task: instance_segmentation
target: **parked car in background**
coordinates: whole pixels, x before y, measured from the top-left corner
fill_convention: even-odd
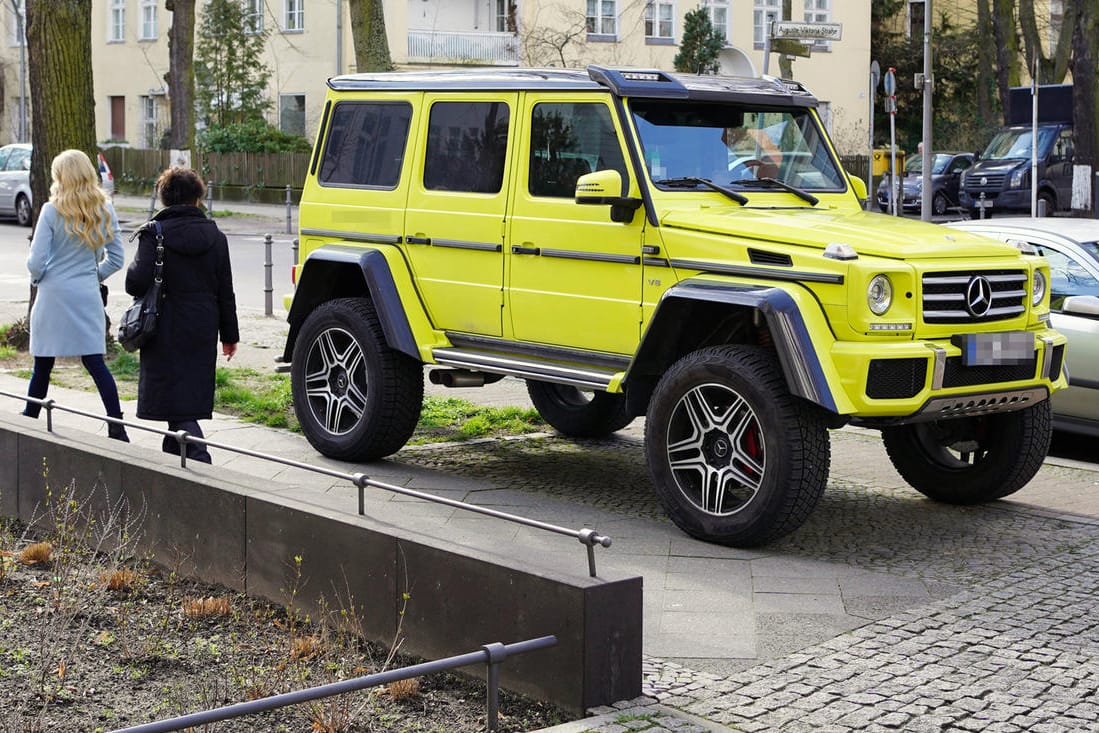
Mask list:
[[[32,217],[32,199],[29,178],[32,148],[30,144],[16,143],[0,147],[0,217],[15,217],[20,226],[30,226]]]
[[[1007,242],[1031,245],[1050,262],[1051,325],[1067,337],[1066,369],[1069,377],[1069,388],[1053,394],[1054,429],[1099,436],[1099,222],[1094,219],[1007,217],[984,221],[976,220],[953,222],[947,226],[985,235]]]
[[[975,156],[967,152],[937,152],[932,155],[932,212],[936,215],[944,215],[949,208],[959,204],[959,187],[962,173],[974,164]],[[922,156],[918,154],[908,158],[900,178],[902,188],[901,203],[905,211],[920,211],[922,207],[923,182],[922,167]],[[895,186],[890,186],[893,180],[891,175],[887,173],[879,185],[876,196],[879,207],[882,212],[890,211],[891,194]]]
[[[27,143],[15,143],[0,147],[0,217],[14,217],[19,225],[28,227],[31,223],[33,199],[30,186],[29,175],[31,160],[32,146]],[[102,153],[97,154],[102,189],[113,199],[114,194],[114,184],[113,175],[105,158]]]

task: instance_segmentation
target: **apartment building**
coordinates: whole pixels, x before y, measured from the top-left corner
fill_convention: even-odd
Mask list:
[[[702,5],[728,43],[720,58],[723,73],[779,75],[779,53],[763,59],[768,23],[781,15],[781,0],[383,0],[391,56],[398,68],[449,68],[465,66],[581,66],[591,63],[671,69],[681,36],[684,14]],[[162,0],[92,0],[92,35],[97,137],[102,144],[147,148],[159,146],[169,122],[167,33],[173,18]],[[269,31],[265,61],[270,71],[268,121],[284,130],[313,137],[323,106],[326,79],[336,74],[356,72],[346,0],[241,0],[256,27]],[[809,55],[793,57],[792,76],[813,91],[822,102],[823,112],[842,153],[864,153],[868,115],[870,0],[793,0],[793,20],[842,25],[841,40],[810,42]],[[2,0],[0,15],[4,43],[0,45],[4,100],[0,144],[27,136],[20,119],[26,83],[25,63],[16,11],[25,0]],[[204,0],[198,0],[198,20],[201,24]]]

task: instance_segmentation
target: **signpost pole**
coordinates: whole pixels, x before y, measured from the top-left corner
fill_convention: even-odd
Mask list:
[[[895,93],[896,89],[895,68],[889,67],[884,77],[884,90],[887,96],[887,110],[890,116],[890,213],[895,216],[900,214],[901,207],[898,203],[898,182],[896,160],[896,145],[895,128],[896,100]]]
[[[873,209],[873,167],[874,145],[874,117],[876,98],[876,91],[880,77],[880,66],[876,60],[871,62],[870,71],[869,114],[869,144],[867,185],[869,194],[867,200],[867,209]]]

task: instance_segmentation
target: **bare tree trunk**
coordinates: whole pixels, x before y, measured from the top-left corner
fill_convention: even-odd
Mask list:
[[[987,125],[992,121],[993,109],[989,83],[993,78],[994,58],[992,44],[982,43],[977,46],[976,97],[978,119],[982,125]],[[993,28],[989,4],[989,0],[977,0],[977,29],[979,38],[988,38],[993,32]]]
[[[1009,111],[1009,88],[1019,84],[1020,51],[1018,38],[1015,32],[1015,0],[992,0],[992,24],[994,40],[996,45],[997,73],[997,85],[1002,109],[1006,118]]]
[[[168,0],[166,7],[172,14],[172,24],[169,31],[169,70],[165,77],[168,84],[171,114],[170,147],[176,150],[191,150],[194,145],[194,98],[195,94],[194,65],[195,0]]]
[[[30,94],[32,98],[32,152],[30,178],[34,206],[31,220],[36,224],[41,207],[49,198],[51,161],[60,151],[71,148],[84,150],[94,161],[98,152],[96,143],[92,68],[89,62],[91,55],[91,0],[26,0],[26,29]],[[32,286],[27,322],[36,292]]]
[[[391,71],[394,67],[388,45],[388,39],[386,33],[382,0],[348,0],[348,4],[357,71],[362,72]]]
[[[1097,80],[1096,64],[1099,59],[1099,10],[1092,1],[1078,4],[1072,35],[1073,116],[1075,145],[1074,164],[1078,166],[1087,166],[1087,175],[1094,181],[1092,174],[1099,156],[1099,131],[1096,124],[1096,117],[1099,112],[1097,104],[1096,86]]]
[[[31,185],[34,202],[34,220],[49,196],[50,176],[49,170],[53,157],[63,150],[73,148],[84,150],[94,161],[98,151],[96,143],[92,68],[88,61],[91,57],[91,14],[92,0],[27,0],[26,5],[29,82],[32,98],[32,145]]]

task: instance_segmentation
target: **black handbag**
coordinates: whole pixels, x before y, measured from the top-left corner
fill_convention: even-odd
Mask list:
[[[152,284],[144,295],[135,298],[133,303],[124,313],[119,324],[117,341],[128,352],[136,351],[149,342],[156,335],[163,295],[164,241],[160,222],[153,220],[152,224],[156,231],[156,256]]]

